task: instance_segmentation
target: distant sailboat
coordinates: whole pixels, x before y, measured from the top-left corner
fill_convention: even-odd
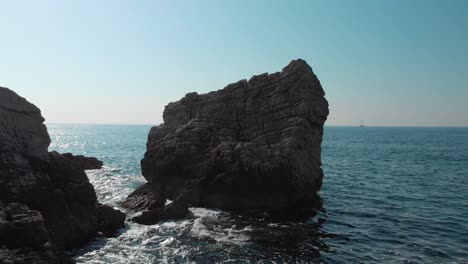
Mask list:
[[[364,123],[365,122],[361,121],[359,127],[365,127]]]

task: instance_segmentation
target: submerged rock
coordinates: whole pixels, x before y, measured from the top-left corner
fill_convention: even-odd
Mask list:
[[[125,218],[124,214],[109,207],[104,208],[97,202],[95,190],[88,179],[84,169],[101,167],[103,163],[94,158],[88,158],[69,154],[63,155],[56,152],[48,152],[50,139],[39,109],[9,89],[0,87],[0,247],[4,246],[0,251],[0,255],[12,263],[65,263],[62,254],[62,250],[79,246],[93,238],[99,231],[109,236],[122,226]]]
[[[240,210],[276,210],[307,207],[317,202],[316,192],[320,189],[323,176],[321,165],[321,146],[324,124],[328,115],[328,103],[320,83],[310,67],[305,61],[299,59],[293,61],[280,72],[254,76],[249,80],[243,80],[229,85],[223,89],[205,94],[189,93],[179,101],[168,104],[165,108],[163,116],[164,123],[151,129],[148,137],[147,150],[141,163],[143,176],[164,196],[172,200],[182,196],[185,203],[205,207]]]

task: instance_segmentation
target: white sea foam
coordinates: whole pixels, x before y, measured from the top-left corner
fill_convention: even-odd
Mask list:
[[[195,219],[191,227],[190,232],[192,236],[200,238],[207,238],[215,240],[216,242],[240,245],[246,244],[250,240],[248,233],[253,229],[250,227],[239,228],[229,220],[229,214],[218,210],[213,210],[202,208],[190,208],[190,210],[195,217]]]
[[[167,221],[149,226],[128,222],[126,228],[122,230],[121,236],[114,238],[107,238],[101,237],[89,244],[87,248],[78,252],[77,263],[111,263],[115,264],[132,263],[191,263],[188,258],[199,249],[187,245],[184,236],[188,235],[197,240],[202,239],[218,243],[237,246],[246,244],[249,240],[248,233],[253,229],[249,227],[240,228],[229,222],[229,214],[223,211],[200,208],[189,208],[194,218],[175,221]]]

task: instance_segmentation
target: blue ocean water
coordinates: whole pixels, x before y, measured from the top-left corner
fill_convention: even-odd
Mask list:
[[[468,263],[468,128],[432,128],[326,127],[322,146],[325,177],[320,196],[324,206],[313,218],[300,222],[274,222],[264,218],[251,218],[226,212],[201,208],[190,208],[194,216],[190,219],[163,222],[152,226],[144,226],[128,222],[118,238],[98,237],[83,249],[71,252],[78,263]],[[131,191],[146,181],[141,176],[139,162],[144,153],[147,134],[151,126],[115,125],[47,125],[52,141],[50,150],[94,156],[104,161],[105,168],[86,172],[96,189],[99,200],[117,207]]]

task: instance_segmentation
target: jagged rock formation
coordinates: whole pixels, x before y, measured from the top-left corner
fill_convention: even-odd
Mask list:
[[[254,76],[249,80],[243,80],[229,85],[223,89],[205,94],[190,93],[180,100],[167,105],[163,113],[164,123],[151,129],[148,137],[147,150],[141,163],[143,175],[157,192],[170,199],[192,205],[228,209],[269,209],[276,210],[305,207],[316,199],[316,191],[320,189],[323,175],[321,167],[321,144],[324,124],[328,115],[328,103],[324,97],[324,92],[319,81],[305,61],[299,59],[293,61],[280,72]],[[143,216],[152,215],[153,218],[171,218],[162,216],[154,208],[151,212],[144,212]],[[178,213],[184,209],[180,205]],[[139,195],[133,193],[132,199]]]
[[[96,159],[68,154],[62,155],[56,152],[48,152],[50,139],[39,109],[9,89],[0,87],[0,259],[5,263],[66,263],[71,261],[62,253],[62,249],[67,249],[81,245],[91,239],[100,231],[107,235],[112,235],[119,227],[123,226],[125,215],[121,212],[97,202],[95,191],[83,169],[97,168],[103,165]]]

